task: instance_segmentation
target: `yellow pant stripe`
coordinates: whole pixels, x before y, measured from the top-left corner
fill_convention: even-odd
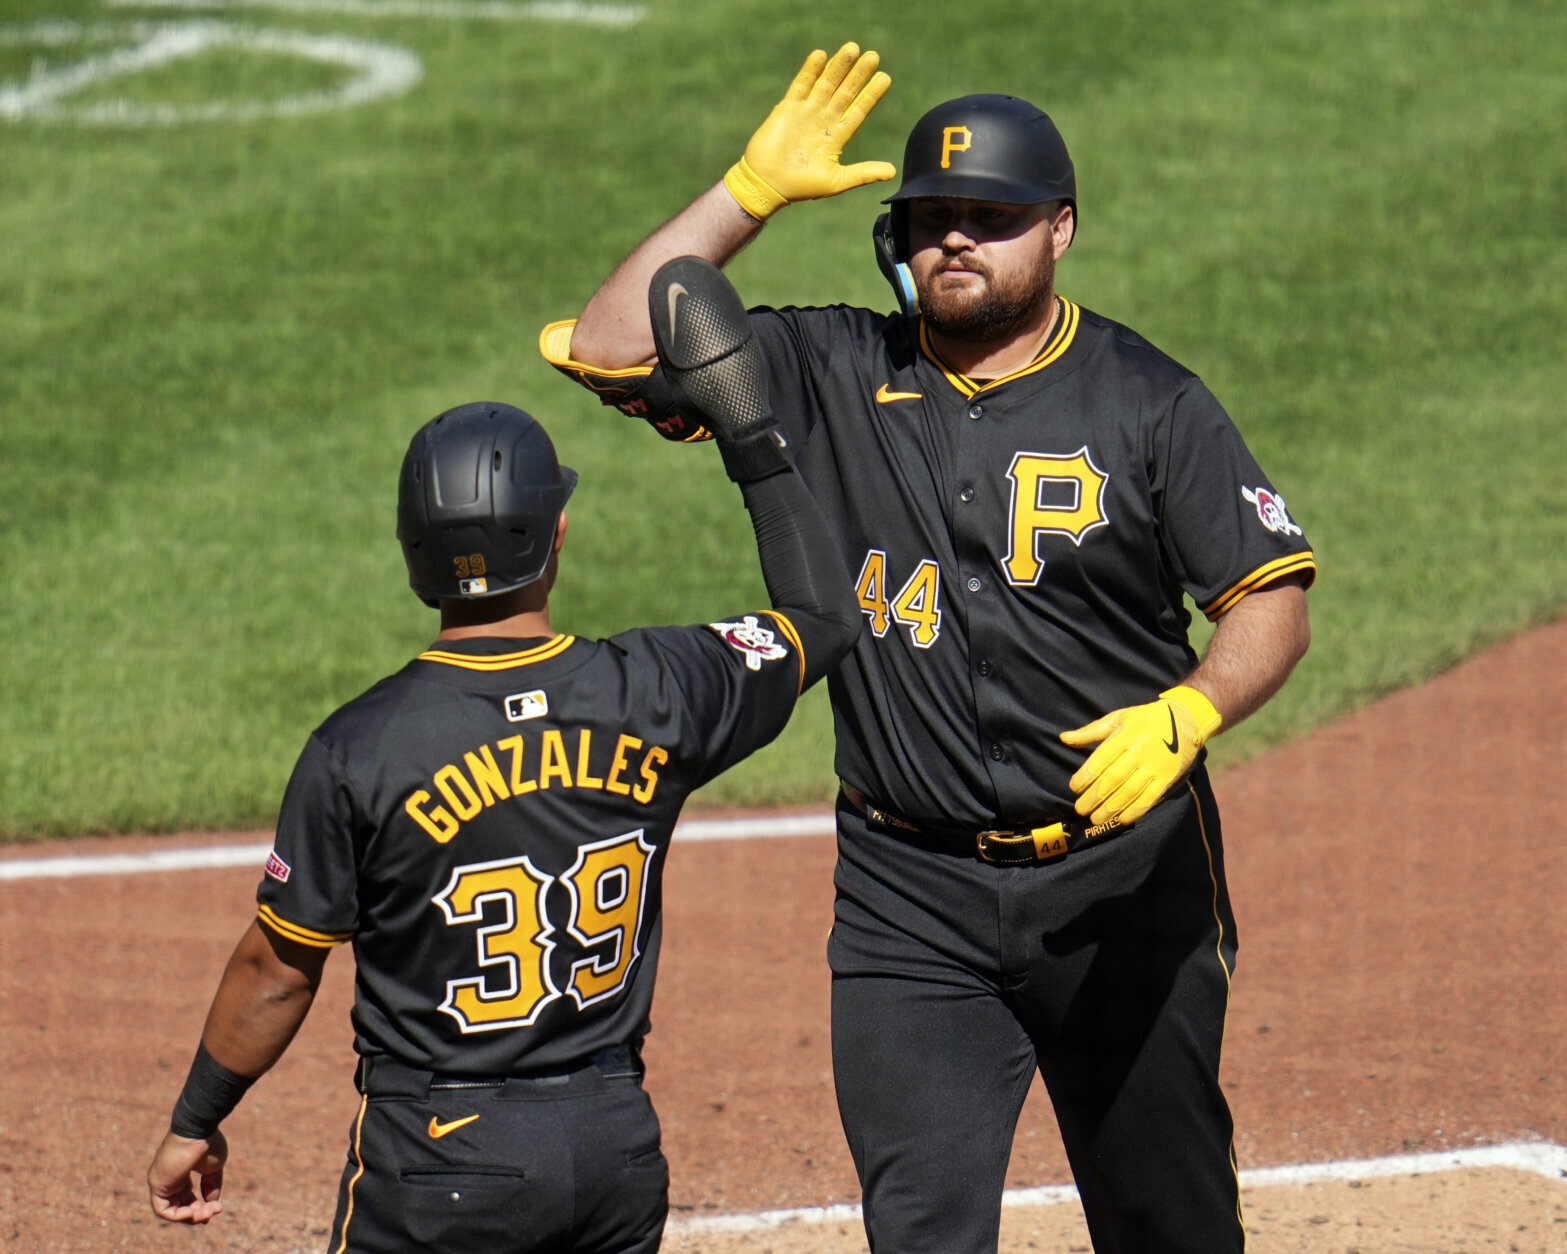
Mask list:
[[[354,1189],[365,1170],[361,1149],[362,1129],[368,1103],[368,1096],[363,1096],[355,1125],[353,1151],[358,1168],[349,1183],[347,1201],[339,1244],[334,1254],[345,1254],[348,1247],[348,1234],[354,1206]]]
[[[1225,974],[1227,991],[1225,1010],[1224,1032],[1227,1033],[1227,1023],[1233,974],[1223,956],[1224,924],[1218,908],[1219,888],[1213,862],[1213,852],[1206,830],[1201,801],[1189,779],[1185,785],[1194,805],[1198,824],[1207,862],[1212,894],[1212,912],[1218,932],[1215,953]],[[1229,1151],[1229,1159],[1232,1172],[1235,1176],[1237,1196],[1236,1219],[1241,1228],[1243,1248],[1245,1243],[1245,1226],[1239,1196],[1240,1186],[1238,1164],[1232,1136]]]

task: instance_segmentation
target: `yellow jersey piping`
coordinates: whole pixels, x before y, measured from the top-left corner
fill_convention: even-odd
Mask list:
[[[976,380],[955,371],[943,360],[931,341],[927,324],[922,318],[920,325],[920,348],[930,360],[939,367],[952,385],[966,398],[1043,370],[1059,359],[1073,343],[1080,319],[1080,308],[1064,298],[1060,298],[1062,315],[1047,343],[1030,363],[1016,371],[994,379]]]
[[[1316,566],[1313,553],[1309,550],[1276,559],[1258,568],[1233,585],[1207,606],[1202,611],[1209,620],[1216,620],[1248,594],[1285,575],[1309,571],[1308,585],[1315,576]]]
[[[319,932],[285,920],[264,903],[258,906],[258,918],[284,939],[316,948],[332,948],[351,940],[354,932],[331,933]]]
[[[805,656],[802,642],[792,622],[784,615],[775,611],[765,611],[766,615],[775,621],[784,635],[792,644],[799,660],[797,687],[797,699],[803,690],[803,682],[805,674]]]
[[[640,380],[652,375],[653,365],[647,364],[615,369],[594,367],[576,361],[570,355],[570,341],[577,319],[569,319],[549,323],[540,333],[539,350],[547,362],[567,374],[576,382],[598,396],[606,404],[615,404],[611,396],[617,389],[599,386],[596,380]],[[686,443],[703,442],[712,438],[712,433],[699,423],[695,431],[679,442]]]
[[[534,648],[513,653],[488,656],[476,656],[436,649],[429,650],[419,655],[417,660],[435,662],[480,672],[492,672],[528,666],[558,656],[575,642],[576,637],[562,635]]]
[[[652,374],[653,364],[644,364],[631,367],[614,369],[591,366],[575,361],[570,355],[570,340],[576,324],[576,318],[549,323],[541,332],[539,339],[539,350],[546,361],[556,367],[576,371],[584,371],[604,377],[621,379],[644,378]]]

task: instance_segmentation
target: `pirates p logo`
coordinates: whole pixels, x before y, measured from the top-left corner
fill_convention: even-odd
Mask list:
[[[1039,539],[1048,534],[1064,535],[1080,548],[1085,534],[1109,522],[1103,505],[1108,476],[1096,467],[1086,446],[1069,456],[1028,452],[1017,452],[1007,474],[1013,485],[1010,513],[1010,546],[1004,565],[1013,586],[1036,585],[1045,563],[1038,553]]]
[[[972,135],[968,128],[963,126],[944,127],[942,141],[942,150],[940,168],[950,169],[952,153],[969,151],[972,141]]]

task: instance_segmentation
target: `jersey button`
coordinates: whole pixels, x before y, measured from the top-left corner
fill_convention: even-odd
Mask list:
[[[983,406],[979,404],[974,404],[968,410],[968,416],[972,419],[978,419],[982,417],[983,411]]]
[[[991,675],[992,668],[992,663],[987,659],[982,659],[978,665],[978,672],[982,677]]]
[[[980,591],[982,584],[980,579],[976,577],[971,577],[967,582],[967,587],[969,591],[974,592]]]
[[[972,501],[975,495],[975,490],[971,487],[965,487],[960,493],[960,499],[964,502],[968,502]]]
[[[989,753],[992,760],[999,762],[1004,758],[1004,751],[1001,745],[997,744],[993,744],[990,748]]]

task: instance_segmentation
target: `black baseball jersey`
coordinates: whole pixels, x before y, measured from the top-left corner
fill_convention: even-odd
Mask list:
[[[1215,619],[1248,593],[1286,574],[1315,574],[1312,551],[1225,412],[1200,379],[1124,326],[1059,299],[1056,328],[1032,364],[998,380],[967,379],[942,361],[918,320],[841,306],[752,310],[775,410],[797,443],[798,467],[842,541],[869,629],[830,680],[837,727],[837,770],[846,781],[919,823],[976,829],[999,823],[1025,825],[1072,816],[1074,799],[1067,782],[1084,757],[1057,737],[1115,708],[1144,703],[1187,676],[1195,664],[1182,592]]]
[[[441,642],[333,714],[309,738],[282,802],[275,845],[257,894],[262,923],[286,938],[320,947],[351,941],[357,968],[353,1018],[358,1052],[437,1072],[492,1076],[569,1063],[645,1035],[660,944],[661,875],[673,827],[688,793],[779,734],[797,699],[802,671],[798,637],[786,615],[768,611],[706,626],[634,630],[607,640],[489,638]]]

